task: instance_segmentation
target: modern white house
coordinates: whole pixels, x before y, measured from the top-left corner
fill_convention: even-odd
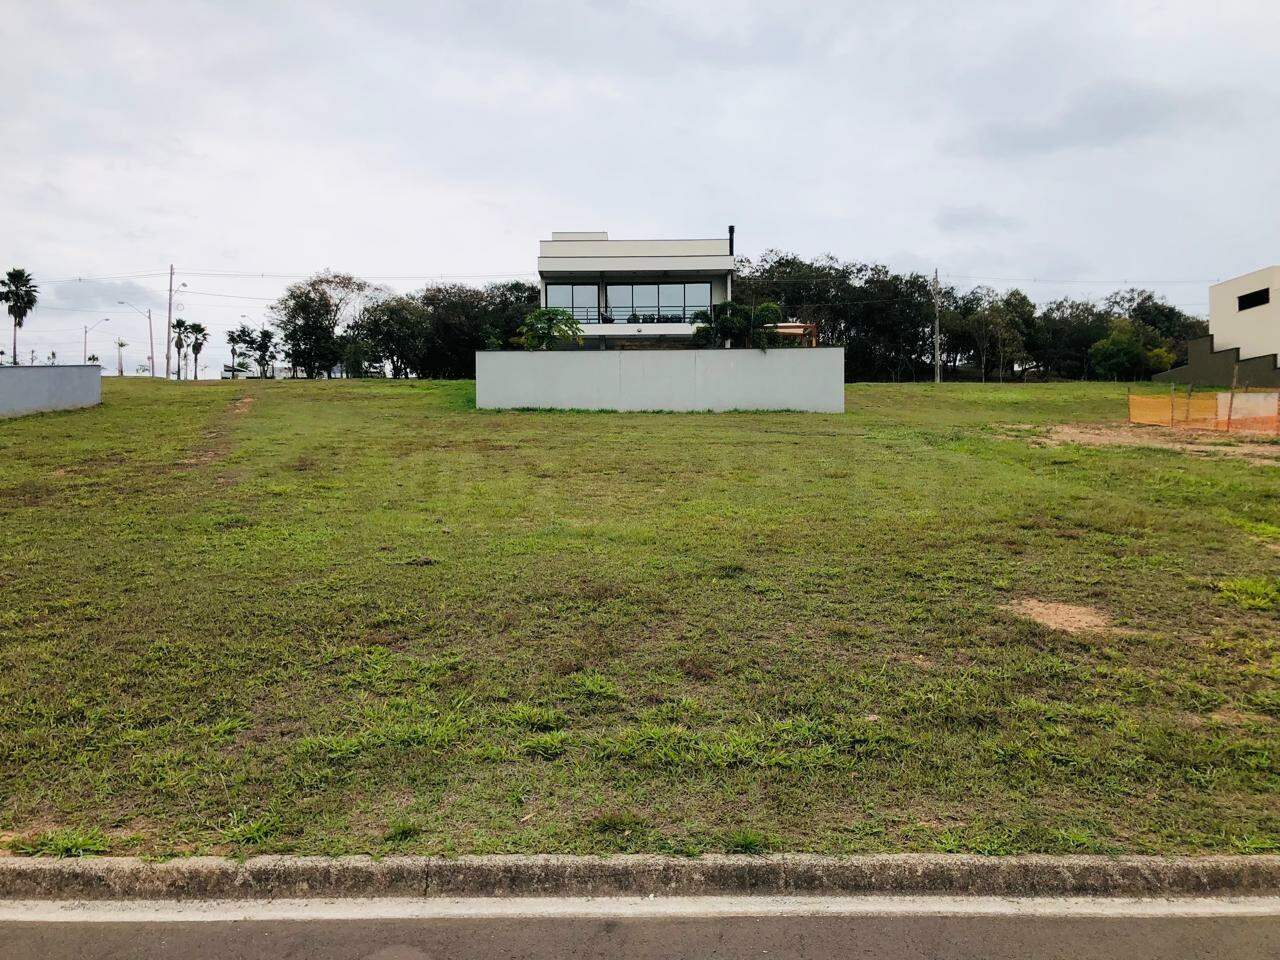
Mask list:
[[[1217,349],[1239,348],[1242,358],[1280,353],[1280,266],[1272,266],[1212,285],[1209,290],[1210,310],[1210,331]]]
[[[541,241],[537,263],[543,307],[568,309],[580,323],[587,346],[601,348],[632,343],[653,347],[687,341],[693,333],[695,315],[731,298],[734,268],[734,226],[729,226],[726,237],[703,239],[637,240],[609,239],[607,232],[552,232],[551,239]]]
[[[1157,380],[1220,386],[1280,387],[1280,369],[1277,364],[1280,353],[1280,266],[1272,266],[1212,285],[1209,289],[1209,336],[1189,343],[1187,364],[1156,376]]]
[[[776,349],[695,349],[692,340],[701,315],[732,297],[734,269],[734,226],[730,226],[725,237],[708,239],[610,240],[606,232],[555,232],[540,244],[538,262],[542,307],[568,310],[580,325],[582,344],[566,343],[556,350],[484,350],[476,353],[476,405],[480,410],[569,409],[621,411],[779,411],[844,412],[843,348],[818,346],[805,324],[779,324],[778,332],[798,345]]]

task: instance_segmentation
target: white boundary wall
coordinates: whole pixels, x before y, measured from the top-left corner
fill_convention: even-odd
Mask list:
[[[476,353],[476,404],[481,409],[538,408],[632,411],[655,410],[675,411],[786,410],[844,412],[843,348],[794,348],[760,350],[597,350]]]
[[[39,412],[81,408],[101,403],[101,367],[96,365],[50,366],[20,366],[0,365],[0,418]]]

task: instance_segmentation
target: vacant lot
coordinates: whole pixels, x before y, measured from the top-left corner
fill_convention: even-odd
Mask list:
[[[1261,458],[1060,442],[1051,425],[1123,418],[1123,386],[850,386],[847,414],[626,415],[474,411],[470,383],[232,383],[193,385],[107,380],[101,409],[0,422],[0,836],[17,852],[376,852],[877,850],[1254,852],[1280,849],[1280,469]]]

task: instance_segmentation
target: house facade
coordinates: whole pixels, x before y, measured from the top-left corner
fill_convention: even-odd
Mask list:
[[[651,347],[680,344],[692,338],[696,314],[731,298],[734,269],[734,228],[730,226],[725,237],[708,239],[610,240],[606,232],[553,232],[550,240],[540,241],[538,264],[542,306],[568,310],[581,325],[585,345],[600,348],[633,344]]]
[[[1156,380],[1213,386],[1280,387],[1280,265],[1259,270],[1212,285],[1209,289],[1209,336],[1188,343],[1188,364],[1155,376]]]

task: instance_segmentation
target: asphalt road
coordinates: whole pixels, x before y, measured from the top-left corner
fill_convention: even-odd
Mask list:
[[[1120,911],[1075,907],[1055,908],[1048,901],[1029,911],[1010,901],[972,900],[989,906],[967,911],[960,898],[916,898],[888,903],[885,898],[815,903],[764,897],[735,899],[747,906],[723,908],[729,898],[687,898],[669,911],[662,901],[585,901],[587,909],[564,908],[565,900],[545,911],[536,908],[384,909],[375,902],[341,902],[335,911],[308,906],[293,911],[286,903],[208,910],[194,904],[161,909],[96,903],[80,914],[38,904],[30,915],[0,903],[0,959],[101,960],[197,959],[418,960],[422,958],[699,958],[940,958],[1106,960],[1206,958],[1275,960],[1280,954],[1280,901],[1240,909],[1229,901],[1221,911],[1165,901]],[[700,911],[697,900],[716,901]]]

